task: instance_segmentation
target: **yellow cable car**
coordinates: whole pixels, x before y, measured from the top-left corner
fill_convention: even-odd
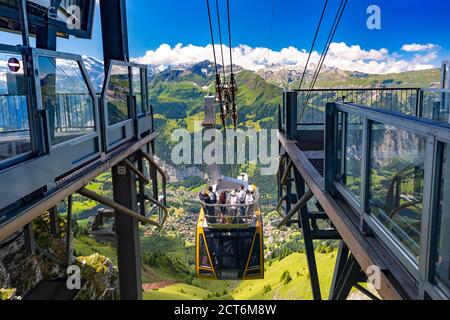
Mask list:
[[[198,279],[223,280],[249,280],[264,279],[263,222],[259,204],[259,196],[255,187],[251,194],[254,200],[245,204],[210,204],[200,201],[202,205],[198,220],[196,235],[196,274]],[[229,200],[233,191],[223,189],[218,191],[219,194],[225,193]]]

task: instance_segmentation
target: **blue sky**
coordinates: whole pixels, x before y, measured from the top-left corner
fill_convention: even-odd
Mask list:
[[[448,15],[450,11],[450,1],[434,0],[349,0],[348,6],[334,41],[347,45],[331,50],[342,57],[347,55],[345,51],[354,52],[354,61],[365,60],[374,60],[378,63],[388,63],[404,61],[402,66],[412,62],[420,66],[439,65],[441,59],[450,58],[450,43],[448,33]],[[244,44],[250,48],[263,47],[272,49],[274,53],[267,52],[263,55],[276,57],[276,53],[291,46],[299,50],[308,50],[325,0],[231,0],[233,47]],[[191,44],[197,47],[204,47],[210,43],[210,38],[205,0],[127,0],[131,57],[143,57],[149,50],[154,52],[141,62],[159,63],[160,59],[156,59],[157,49],[163,44],[168,44],[172,50],[180,42],[184,46]],[[89,55],[102,59],[100,33],[99,12],[97,8],[93,41],[72,39],[59,41],[59,50]],[[317,48],[320,53],[340,0],[329,0],[329,5]],[[382,30],[370,30],[366,27],[367,7],[373,4],[377,5],[381,8]],[[407,51],[401,49],[404,44],[431,44],[436,45],[423,50]],[[16,36],[1,34],[0,42],[17,43],[20,39]],[[186,55],[190,50],[169,51],[167,49],[158,54]],[[219,0],[224,18],[225,16],[225,0]],[[289,55],[289,59],[302,58],[298,55]],[[342,64],[339,59],[330,64]],[[379,66],[373,70],[388,70]],[[379,51],[383,48],[387,49],[388,53]],[[376,57],[376,52],[381,53],[382,57]],[[213,9],[215,0],[210,0]],[[359,51],[350,46],[359,46]],[[226,31],[226,20],[222,27]],[[273,7],[273,25],[271,24]],[[255,53],[246,49],[246,53]],[[344,65],[351,63],[347,60]]]

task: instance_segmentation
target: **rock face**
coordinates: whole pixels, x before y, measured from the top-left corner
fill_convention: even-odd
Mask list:
[[[113,300],[119,298],[118,287],[118,273],[111,260],[98,254],[95,254],[88,257],[76,257],[76,263],[81,269],[81,273],[82,279],[86,281],[86,284],[79,294],[78,296],[78,300]]]
[[[18,238],[17,240],[0,250],[0,287],[3,292],[1,295],[3,299],[19,299],[40,282],[43,278],[43,273],[40,264],[45,264],[42,258],[37,255],[29,255],[25,252],[23,235]],[[13,292],[15,294],[7,294]]]
[[[182,170],[168,164],[164,161],[157,157],[155,157],[155,160],[158,165],[167,173],[169,179],[168,180],[169,183],[172,183],[185,180],[186,179],[193,176],[198,177],[204,179],[206,175],[205,173],[195,166],[183,168]]]
[[[48,215],[44,215],[41,219],[35,221],[33,227],[37,249],[34,255],[29,255],[25,250],[23,234],[0,250],[0,300],[11,300],[20,299],[25,295],[42,280],[53,280],[66,278],[66,266],[62,263],[66,260],[65,238],[65,222],[61,217],[59,222],[60,232],[56,235],[52,235],[50,231],[50,221]],[[114,299],[118,297],[117,270],[109,259],[97,254],[90,257],[75,258],[75,264],[79,266],[81,270],[82,278],[86,283],[79,295],[79,299],[99,300],[106,299]]]

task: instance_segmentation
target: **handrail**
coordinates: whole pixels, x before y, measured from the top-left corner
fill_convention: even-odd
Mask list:
[[[154,204],[154,206],[150,212],[150,213],[152,212],[154,208],[158,208],[164,212],[164,214],[160,222],[160,229],[164,225],[169,215],[169,208],[160,202],[150,197],[146,196],[145,199],[146,200]],[[148,215],[147,217],[151,216],[152,215]]]
[[[148,224],[162,229],[162,224],[155,221],[147,218],[134,211],[127,208],[121,205],[116,203],[113,201],[85,188],[83,188],[79,190],[78,189],[77,193],[96,202],[100,203],[113,209],[117,212],[127,215],[139,221],[144,224]]]
[[[203,206],[208,207],[220,208],[239,207],[246,207],[257,204],[259,203],[260,197],[259,192],[258,192],[254,194],[255,196],[254,200],[252,204],[239,204],[241,203],[233,204],[208,204],[204,202],[199,199],[198,200]]]
[[[169,178],[166,172],[156,163],[152,157],[145,152],[144,153],[141,149],[141,154],[143,158],[147,160],[155,169],[156,171],[160,173],[162,179],[163,197],[164,205],[168,204],[167,203],[167,183]]]
[[[433,135],[440,139],[446,140],[450,139],[449,124],[424,118],[412,116],[404,115],[400,113],[387,110],[383,110],[352,104],[335,103],[336,109],[343,112],[347,112],[361,116],[366,116],[372,120],[403,129],[418,132],[423,135]]]
[[[421,116],[424,106],[424,102],[422,98],[424,93],[433,91],[416,87],[407,87],[403,88],[327,88],[310,90],[304,89],[293,91],[299,94],[297,98],[296,114],[298,119],[301,109],[304,116],[297,120],[297,125],[305,127],[324,125],[324,109],[326,103],[337,102],[350,102],[359,104],[378,109],[393,109],[404,114],[417,116]],[[316,99],[311,99],[310,103],[305,106],[301,101],[305,93],[313,93]],[[434,92],[439,92],[437,88]]]
[[[248,226],[252,224],[258,216],[257,212],[261,213],[259,206],[255,203],[256,204],[245,205],[245,210],[243,206],[233,205],[230,211],[223,211],[225,207],[229,210],[228,206],[222,206],[219,211],[214,211],[214,215],[212,215],[210,209],[216,210],[218,208],[211,206],[208,208],[202,207],[204,214],[204,216],[209,225],[214,227],[221,226],[225,227],[234,226]]]
[[[420,91],[425,92],[429,92],[446,93],[450,93],[450,89],[431,88],[421,88]]]
[[[361,231],[375,234],[379,239],[421,286],[426,285],[422,278],[424,274],[431,279],[429,262],[422,264],[427,259],[427,252],[436,249],[433,239],[432,229],[424,228],[424,224],[432,217],[441,200],[441,189],[432,187],[442,184],[442,174],[443,166],[439,159],[443,156],[440,144],[450,145],[450,124],[419,117],[411,116],[392,111],[370,108],[354,104],[330,103],[326,107],[325,156],[329,163],[326,167],[326,191],[343,200],[354,212],[359,214]],[[341,124],[338,120],[338,113],[358,116],[362,123],[358,128],[362,139],[351,143],[361,147],[361,168],[357,169],[357,179],[352,180],[350,184],[357,184],[358,192],[353,192],[342,179],[338,178],[347,157],[338,157],[338,151],[348,147],[341,145],[347,130],[339,130]],[[394,132],[390,138],[395,144],[410,140],[413,145],[405,145],[401,152],[385,157],[394,147],[384,148],[391,142],[383,140],[383,130]],[[344,116],[343,128],[349,116]],[[375,147],[380,153],[370,153]],[[378,160],[383,160],[389,164],[378,163]],[[380,181],[371,177],[381,177]],[[433,89],[430,91],[441,92]]]
[[[282,210],[282,206],[283,204],[286,200],[286,196],[282,196],[279,201],[277,205],[276,212],[277,212],[279,216],[283,218],[284,216],[284,214]]]
[[[168,177],[168,176],[166,172],[147,154],[148,153],[142,152],[143,157],[155,167],[155,168],[161,175],[165,182],[166,181],[167,183]]]
[[[300,92],[319,92],[340,91],[393,91],[420,90],[423,88],[417,87],[407,87],[397,88],[399,87],[393,88],[386,87],[366,88],[348,88],[342,87],[344,88],[322,88],[293,90],[293,91]]]
[[[127,159],[126,158],[123,162],[137,177],[147,185],[149,185],[151,181],[137,168]]]
[[[278,223],[277,227],[280,228],[287,224],[295,214],[299,212],[308,202],[312,198],[314,197],[314,193],[310,190],[308,190],[295,206],[291,210],[282,220],[282,221]]]

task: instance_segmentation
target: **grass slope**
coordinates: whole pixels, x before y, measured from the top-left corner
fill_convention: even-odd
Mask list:
[[[207,299],[207,297],[211,295],[211,291],[193,286],[186,284],[176,284],[171,286],[149,292],[144,292],[144,300],[202,300]]]
[[[305,254],[295,253],[280,261],[275,262],[266,268],[266,272],[264,280],[242,282],[231,292],[231,296],[237,300],[312,300],[312,295],[306,258]],[[321,287],[323,294],[328,293],[332,279],[332,272],[330,272],[335,262],[336,253],[328,254],[316,254]],[[281,281],[281,277],[287,270],[293,280],[286,284]],[[264,287],[268,288],[269,285],[271,290],[264,294]]]
[[[75,251],[78,256],[89,256],[96,253],[100,253],[99,254],[109,258],[113,261],[114,265],[117,265],[117,257],[116,250],[113,246],[109,245],[105,245],[98,242],[88,236],[79,236],[73,239],[73,247]]]
[[[280,261],[276,261],[266,264],[266,272],[264,280],[234,282],[222,281],[194,280],[193,285],[182,284],[178,284],[144,294],[145,300],[185,300],[220,299],[247,300],[312,300],[312,295],[306,258],[305,254],[295,253]],[[329,291],[333,275],[330,271],[333,267],[335,262],[336,252],[326,254],[316,254],[322,293],[325,299]],[[282,275],[289,271],[291,281],[286,281],[281,279]]]

